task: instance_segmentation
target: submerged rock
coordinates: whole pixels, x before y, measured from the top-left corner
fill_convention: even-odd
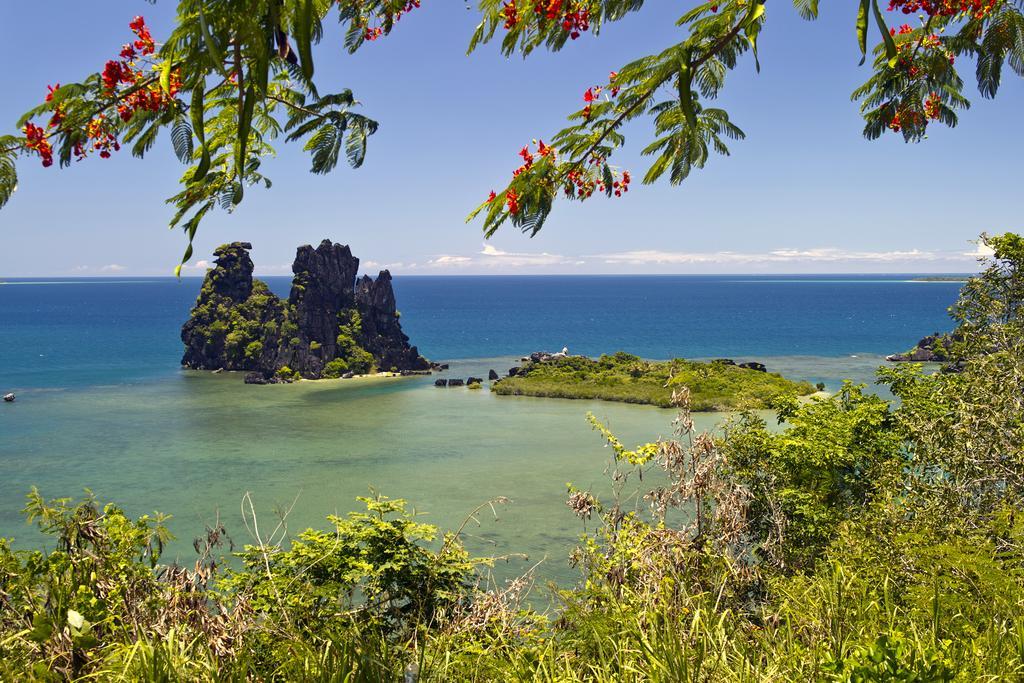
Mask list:
[[[365,276],[357,280],[359,261],[348,247],[325,240],[317,247],[299,246],[292,268],[294,276],[287,301],[272,294],[266,284],[252,277],[253,263],[249,256],[250,242],[233,242],[214,251],[216,268],[209,270],[191,316],[182,328],[181,337],[186,347],[182,364],[188,368],[210,370],[222,369],[256,372],[260,379],[246,375],[247,383],[270,383],[303,378],[342,377],[348,373],[363,374],[375,369],[392,371],[429,370],[430,366],[401,330],[390,273],[384,269],[375,280]]]

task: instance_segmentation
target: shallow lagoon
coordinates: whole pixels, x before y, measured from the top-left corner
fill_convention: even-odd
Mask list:
[[[244,386],[239,375],[184,372],[159,382],[29,394],[4,412],[4,495],[0,501],[0,535],[13,535],[22,543],[34,543],[37,535],[17,519],[23,493],[36,483],[47,496],[74,495],[87,488],[137,514],[157,510],[175,515],[170,527],[180,539],[169,550],[187,560],[192,538],[219,515],[237,542],[250,542],[241,520],[240,501],[251,490],[264,526],[275,522],[275,510],[295,505],[288,522],[293,530],[323,524],[325,514],[354,510],[371,486],[387,496],[406,498],[431,522],[445,528],[456,528],[472,509],[489,499],[504,495],[514,502],[499,508],[498,520],[487,510],[479,516],[481,524],[467,527],[469,545],[475,552],[500,555],[525,552],[531,563],[547,556],[540,575],[551,579],[570,576],[564,559],[583,526],[564,505],[566,481],[603,491],[608,452],[583,417],[591,410],[629,444],[671,434],[672,411],[628,404],[494,396],[490,391],[434,387],[432,377],[349,380],[257,387]],[[868,380],[878,359],[768,358],[771,368],[812,379],[847,376]],[[486,375],[487,368],[508,366],[514,358],[453,362],[451,376]],[[722,414],[698,414],[698,428],[713,428]],[[527,566],[526,561],[517,561],[499,573]]]
[[[304,383],[263,387],[244,386],[239,375],[186,372],[177,368],[181,347],[176,335],[199,286],[197,279],[0,286],[0,319],[5,347],[0,355],[0,390],[17,389],[19,401],[0,406],[0,532],[27,547],[40,538],[19,516],[26,492],[35,484],[48,496],[78,496],[86,487],[137,514],[158,510],[175,515],[170,526],[179,538],[168,550],[186,561],[191,555],[191,539],[219,514],[238,543],[250,541],[239,514],[242,495],[251,490],[264,526],[274,520],[274,509],[296,503],[288,521],[292,530],[323,524],[328,513],[352,511],[371,486],[389,496],[407,498],[429,523],[454,528],[478,505],[498,495],[512,499],[495,520],[487,510],[466,530],[472,551],[492,555],[525,553],[530,557],[498,568],[506,576],[547,557],[539,572],[543,578],[568,579],[567,554],[583,526],[564,505],[566,482],[603,489],[608,452],[583,417],[592,410],[628,444],[670,435],[673,412],[657,408],[609,403],[492,396],[488,391],[434,388],[433,377]],[[945,307],[955,298],[958,283],[907,283],[905,277],[749,279],[694,277],[395,278],[403,326],[426,356],[439,360],[477,356],[476,360],[453,361],[449,376],[485,376],[492,367],[502,374],[524,352],[568,344],[572,351],[593,354],[625,349],[651,358],[724,356],[764,361],[772,371],[837,388],[843,377],[870,383],[884,353],[905,349],[921,335],[946,326]],[[698,417],[698,426],[712,428],[723,416],[707,414]],[[287,279],[273,278],[269,282],[276,291],[287,290]]]

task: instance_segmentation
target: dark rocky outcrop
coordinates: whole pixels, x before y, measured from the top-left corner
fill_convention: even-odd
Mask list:
[[[912,350],[904,353],[886,356],[886,360],[892,362],[944,362],[949,360],[949,348],[952,343],[950,335],[936,333],[920,339]]]
[[[753,370],[760,372],[767,372],[766,366],[764,364],[757,362],[746,362],[738,364],[738,367]]]
[[[182,364],[190,368],[211,370],[220,369],[248,371],[247,383],[271,383],[303,378],[342,377],[373,370],[426,371],[431,367],[401,330],[390,273],[383,270],[375,280],[365,276],[357,280],[359,261],[348,247],[325,240],[317,248],[307,245],[298,248],[292,269],[294,276],[288,300],[282,300],[271,292],[264,283],[252,277],[251,243],[237,242],[221,246],[215,252],[215,268],[209,271],[189,320],[183,326],[181,336],[186,348]]]
[[[464,386],[464,379],[451,379],[447,381],[449,387],[460,386]]]
[[[512,377],[516,376],[520,374],[523,368],[516,366],[518,367],[513,367],[508,369],[507,376]]]
[[[13,402],[17,399],[14,393],[8,393],[3,396],[3,401],[8,403]]]
[[[715,359],[713,362],[719,363],[725,365],[735,366],[737,364],[734,360],[726,358],[722,358],[720,359]]]
[[[472,377],[472,376],[467,378],[466,383],[468,385],[479,384],[483,384],[483,379],[478,377]]]
[[[438,387],[447,387],[448,383],[448,379],[438,379],[433,383]]]
[[[488,379],[491,381],[495,381],[499,379],[499,375],[498,374],[494,369],[490,369],[488,375]]]

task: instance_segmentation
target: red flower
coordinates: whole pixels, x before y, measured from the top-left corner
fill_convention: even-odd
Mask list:
[[[519,213],[520,207],[518,194],[513,190],[509,189],[506,193],[506,202],[510,213],[514,215]]]
[[[23,132],[26,138],[25,147],[30,150],[34,151],[40,155],[43,167],[49,167],[53,164],[52,147],[46,138],[46,134],[44,129],[30,122],[23,127]]]

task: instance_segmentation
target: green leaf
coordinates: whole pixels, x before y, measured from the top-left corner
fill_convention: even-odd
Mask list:
[[[193,89],[192,96],[190,114],[193,132],[200,143],[201,158],[196,171],[192,178],[193,182],[197,182],[203,179],[207,174],[211,164],[210,154],[205,141],[205,111],[204,107],[205,87],[205,82],[201,80],[199,84]]]
[[[312,56],[312,25],[314,21],[313,0],[299,0],[298,12],[295,22],[294,32],[303,73],[306,79],[312,79],[314,71]]]
[[[67,612],[67,619],[68,623],[72,628],[81,630],[86,623],[87,623],[83,615],[76,611],[69,609]]]
[[[359,168],[362,164],[365,158],[367,142],[367,133],[364,127],[363,122],[359,119],[354,119],[352,123],[349,127],[345,143],[346,149],[346,155],[349,163],[352,168]]]
[[[858,44],[862,57],[859,64],[863,65],[866,59],[867,49],[867,31],[869,19],[869,10],[871,0],[861,0],[858,9],[856,24],[856,32]]]
[[[888,64],[890,68],[895,66],[898,52],[892,36],[878,6],[877,0],[872,0],[872,7],[876,23],[883,38]]]
[[[799,15],[806,20],[813,20],[818,18],[819,12],[819,0],[794,0],[794,6],[797,10]]]
[[[177,118],[171,132],[172,145],[178,159],[184,164],[190,163],[193,155],[193,136],[192,129],[188,122],[183,118]]]
[[[159,73],[159,84],[164,93],[170,94],[170,77],[173,58],[173,52],[160,64]]]
[[[10,199],[17,188],[18,182],[14,157],[14,153],[0,155],[0,208],[2,208]]]
[[[243,96],[242,110],[239,117],[238,132],[236,152],[236,172],[239,184],[243,184],[246,163],[248,139],[251,132],[252,117],[257,96],[251,81]],[[240,187],[235,194],[235,205],[241,202],[243,192]]]
[[[40,643],[46,641],[54,631],[52,623],[45,613],[40,612],[35,614],[32,621],[33,627],[27,636],[32,640]]]
[[[207,50],[207,53],[214,68],[227,78],[229,75],[223,65],[224,58],[213,37],[204,13],[202,4],[200,1],[198,9],[202,37]]]

